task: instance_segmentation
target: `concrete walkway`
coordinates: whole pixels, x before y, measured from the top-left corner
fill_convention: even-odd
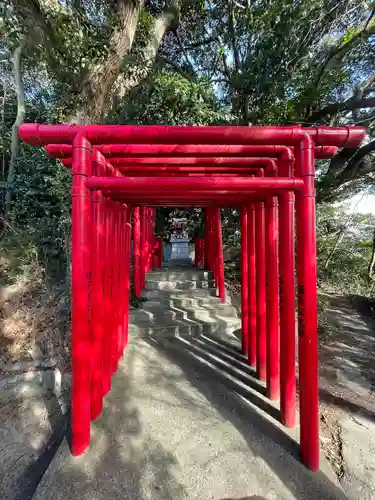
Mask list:
[[[108,500],[225,499],[259,495],[270,500],[346,499],[326,461],[322,459],[322,472],[312,474],[298,461],[296,444],[268,413],[278,414],[262,395],[262,389],[251,375],[251,370],[242,363],[241,356],[236,347],[231,347],[234,337],[224,341],[217,337],[202,335],[197,339],[167,338],[132,340],[113,380],[113,388],[106,398],[103,414],[92,426],[92,445],[82,457],[72,458],[65,440],[60,448],[34,496],[35,500]],[[206,350],[227,361],[231,359],[242,370],[242,378],[236,381],[233,376],[226,376],[201,354]],[[258,410],[254,402],[269,411]]]

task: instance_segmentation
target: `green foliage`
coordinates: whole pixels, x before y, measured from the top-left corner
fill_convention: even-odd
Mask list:
[[[67,246],[69,242],[68,236],[70,229],[70,174],[59,162],[49,159],[43,150],[26,147],[23,154],[17,162],[15,179],[12,187],[13,193],[13,198],[10,216],[11,225],[15,227],[17,231],[27,234],[28,244],[37,251],[39,261],[44,267],[47,277],[53,280],[59,280],[64,278],[67,264],[66,260]]]
[[[202,99],[200,84],[193,84],[180,75],[168,72],[160,68],[154,72],[148,80],[133,90],[118,112],[109,117],[109,123],[132,124],[189,125],[208,125],[217,124],[226,120],[227,116],[214,101],[208,104]]]
[[[15,285],[19,277],[27,274],[29,268],[34,264],[38,263],[38,250],[35,244],[29,236],[28,231],[19,229],[15,230],[12,227],[12,230],[8,230],[6,234],[2,239],[0,249],[0,282],[1,286]]]
[[[327,286],[348,294],[373,295],[374,285],[368,279],[368,267],[371,256],[373,229],[375,225],[375,216],[371,214],[349,213],[339,207],[331,205],[319,205],[317,212],[317,242],[318,264],[318,277],[322,285]]]
[[[345,101],[368,76],[372,75],[375,62],[373,37],[369,30],[355,42],[359,34],[373,25],[366,25],[372,6],[359,0],[345,2],[316,0],[287,2],[283,0],[265,0],[254,2],[226,0],[209,1],[189,0],[180,3],[180,27],[171,29],[164,37],[152,73],[129,93],[105,119],[107,123],[189,125],[304,123],[312,113],[332,103]],[[77,94],[85,87],[90,69],[99,66],[109,55],[110,41],[115,29],[121,29],[118,7],[122,2],[85,0],[75,9],[75,2],[31,2],[20,0],[4,4],[0,11],[0,43],[2,87],[2,130],[0,148],[2,162],[1,183],[5,180],[9,162],[10,130],[16,114],[16,102],[11,60],[12,53],[22,39],[28,40],[22,58],[26,103],[27,121],[52,122],[64,121],[77,102]],[[30,256],[35,252],[53,280],[64,274],[70,219],[69,172],[35,148],[23,148],[23,154],[17,161],[10,220],[16,234],[22,233],[28,242],[22,244]],[[365,221],[353,218],[345,232],[343,244],[339,245],[327,267],[325,263],[335,243],[343,214],[323,205],[318,211],[319,277],[333,284],[351,288],[358,282],[362,290],[368,290],[366,278],[370,236],[357,228],[374,224],[371,218]],[[118,65],[124,75],[137,76],[139,55],[148,42],[156,18],[167,6],[165,0],[147,0],[141,10],[132,51]],[[222,211],[224,242],[227,247],[239,249],[239,211],[226,209]],[[367,120],[373,110],[325,115],[316,122],[336,124]],[[179,210],[159,209],[157,232],[162,235],[169,230],[171,217],[183,215]],[[355,193],[374,182],[371,169],[346,191],[335,190],[335,196]],[[192,238],[202,230],[202,211],[192,209],[185,212],[190,222],[189,233]],[[333,182],[327,161],[320,170],[319,182],[329,190]],[[365,97],[374,96],[373,87],[369,87]],[[347,51],[336,53],[341,47],[352,47]],[[370,122],[369,137],[373,134],[374,124]]]

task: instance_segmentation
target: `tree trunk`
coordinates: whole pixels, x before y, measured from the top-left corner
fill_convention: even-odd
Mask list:
[[[341,230],[334,244],[334,245],[329,254],[324,265],[324,269],[327,270],[328,266],[340,244],[343,239],[345,235],[346,226],[345,228]]]
[[[120,73],[123,60],[131,50],[133,43],[141,9],[145,0],[118,0],[118,6],[119,25],[114,31],[111,37],[109,49],[109,53],[104,61],[96,65],[90,72],[83,84],[82,89],[77,98],[78,106],[68,120],[77,124],[93,123],[102,121],[109,94]]]
[[[19,126],[23,123],[25,115],[24,89],[21,64],[22,53],[24,46],[24,40],[21,40],[18,46],[15,50],[13,56],[14,74],[17,99],[17,115],[12,127],[11,148],[11,152],[8,172],[7,177],[7,186],[5,196],[5,220],[8,216],[12,195],[12,185],[15,173],[16,161],[20,153],[20,149]]]
[[[94,68],[89,75],[78,98],[79,105],[70,118],[70,121],[78,124],[101,122],[108,111],[118,104],[125,95],[149,74],[153,66],[161,42],[166,32],[170,29],[176,27],[178,20],[178,0],[171,0],[163,12],[156,18],[147,43],[139,57],[139,63],[133,67],[125,68],[125,72],[123,72],[124,61],[131,50],[140,13],[140,9],[145,0],[136,0],[132,1],[120,0],[124,3],[120,26],[113,33],[110,45],[110,53],[106,60]]]
[[[155,22],[150,34],[148,42],[142,51],[139,57],[139,63],[130,69],[130,71],[119,74],[108,100],[108,106],[113,109],[128,93],[150,74],[156,59],[157,53],[165,33],[170,29],[175,27],[178,21],[178,11],[177,2],[172,0],[172,5],[159,15]]]

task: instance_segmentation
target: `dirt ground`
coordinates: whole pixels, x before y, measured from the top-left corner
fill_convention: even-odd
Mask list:
[[[375,498],[375,481],[370,459],[373,454],[374,447],[375,387],[375,319],[372,301],[360,296],[345,296],[328,293],[320,293],[321,310],[319,328],[319,365],[320,377],[319,382],[321,417],[321,432],[322,448],[341,482],[349,498],[366,499]]]

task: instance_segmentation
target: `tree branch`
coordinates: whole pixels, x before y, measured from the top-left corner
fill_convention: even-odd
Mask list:
[[[351,158],[342,172],[339,176],[345,179],[349,179],[355,175],[355,171],[365,156],[374,151],[375,151],[375,139],[367,144],[363,145]]]
[[[140,54],[138,64],[133,65],[129,68],[125,68],[126,72],[118,74],[116,80],[111,88],[107,101],[105,105],[105,109],[110,109],[117,105],[124,97],[127,94],[143,80],[148,76],[153,66],[162,40],[166,32],[171,29],[175,30],[179,15],[178,4],[177,0],[171,0],[163,12],[155,19],[153,29],[149,36],[149,41]]]
[[[22,75],[22,52],[25,45],[24,39],[21,39],[13,55],[15,86],[17,98],[17,115],[12,127],[11,149],[11,153],[7,179],[7,186],[5,196],[5,218],[7,218],[9,214],[10,205],[12,197],[12,185],[15,173],[16,162],[20,153],[20,149],[19,126],[23,123],[25,115],[25,102],[24,87]]]
[[[187,64],[192,71],[194,70],[194,67],[187,52],[177,31],[174,33],[177,40],[182,53],[185,59]]]
[[[18,2],[14,2],[19,16],[23,23],[23,26],[27,28],[25,35],[29,36],[33,43],[38,44],[43,40],[47,55],[54,61],[56,55],[54,51],[64,60],[65,58],[64,53],[60,49],[61,40],[58,36],[51,20],[54,16],[48,16],[47,11],[48,9],[45,2],[38,0],[18,0]],[[54,0],[47,5],[59,11],[64,10],[59,2]]]
[[[140,12],[145,0],[136,0],[130,2],[126,0],[117,0],[118,26],[114,29],[110,38],[108,54],[104,60],[93,67],[82,84],[81,89],[75,100],[78,104],[69,117],[69,121],[75,123],[84,124],[90,121],[94,122],[98,122],[102,121],[105,111],[108,107],[109,101],[113,101],[112,95],[115,88],[120,90],[116,82],[122,78],[121,71],[123,62],[125,58],[131,51],[139,18]],[[150,35],[150,43],[146,46],[144,50],[146,57],[148,52],[153,50],[153,46],[157,41],[155,38],[155,32]],[[155,27],[158,21],[159,20],[155,20]]]
[[[319,70],[316,78],[312,86],[312,94],[314,95],[326,70],[332,65],[334,61],[340,58],[342,59],[349,51],[355,47],[375,33],[375,21],[374,17],[375,13],[375,8],[373,8],[369,17],[363,29],[354,35],[348,40],[340,44],[336,47],[332,49],[327,58],[321,66]],[[309,105],[306,114],[310,114],[309,113],[310,106]]]
[[[357,99],[355,95],[346,101],[342,102],[338,102],[330,104],[320,110],[313,112],[307,119],[307,123],[313,123],[328,115],[332,115],[337,114],[344,111],[350,111],[354,110],[367,108],[371,108],[375,107],[375,97],[369,98]]]
[[[317,88],[324,73],[327,68],[331,65],[334,60],[344,56],[347,52],[360,43],[365,39],[367,39],[375,33],[375,23],[373,19],[375,13],[375,9],[373,9],[364,27],[361,31],[357,33],[351,38],[334,49],[329,56],[325,62],[322,66],[316,80],[314,88]]]
[[[241,66],[239,54],[236,41],[235,27],[235,23],[233,5],[233,1],[229,0],[228,5],[228,29],[231,40],[235,66],[236,71],[239,72],[241,68]]]
[[[192,49],[206,45],[210,44],[219,40],[218,39],[216,36],[214,36],[207,39],[200,41],[195,42],[185,46],[186,51],[187,50]]]
[[[327,173],[323,181],[324,182],[326,178],[329,179],[333,179],[337,177],[342,171],[345,167],[345,165],[356,152],[358,150],[354,149],[344,148],[337,154],[331,159]]]

